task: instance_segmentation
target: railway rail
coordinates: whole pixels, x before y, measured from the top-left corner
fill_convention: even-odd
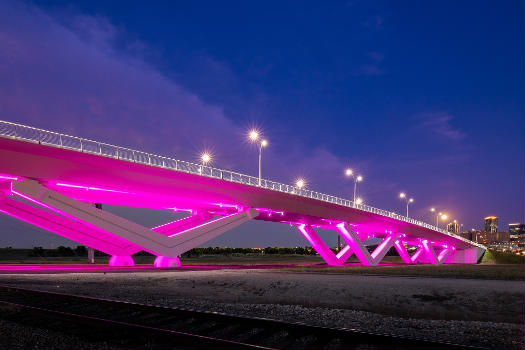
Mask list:
[[[454,350],[483,349],[468,346],[417,339],[404,338],[391,335],[370,333],[347,329],[326,328],[296,323],[288,323],[269,319],[244,317],[219,313],[157,306],[89,297],[5,286],[0,286],[0,317],[22,325],[47,329],[78,337],[87,341],[103,341],[117,348],[128,349],[404,349],[425,349]]]

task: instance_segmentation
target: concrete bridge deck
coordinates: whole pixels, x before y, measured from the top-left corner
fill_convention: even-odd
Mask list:
[[[354,253],[364,265],[377,265],[392,246],[396,248],[405,263],[476,263],[484,251],[485,247],[422,222],[380,209],[354,203],[348,200],[263,179],[260,183],[255,177],[168,158],[13,123],[0,121],[0,188],[5,194],[0,202],[0,211],[115,256],[114,265],[132,265],[129,255],[141,250],[152,252],[159,257],[157,267],[179,265],[177,256],[251,219],[278,222],[297,226],[298,230],[330,265],[341,265]],[[93,207],[91,203],[97,203],[189,212],[187,218],[154,228],[147,228]],[[336,256],[315,233],[316,228],[331,229],[341,235],[347,245]],[[383,242],[370,255],[362,242],[371,237],[383,238]],[[410,257],[406,249],[407,244],[420,248]],[[20,198],[33,204],[26,204]]]

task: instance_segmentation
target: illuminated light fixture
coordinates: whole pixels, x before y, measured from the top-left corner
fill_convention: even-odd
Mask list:
[[[203,164],[206,164],[212,160],[212,156],[207,152],[204,152],[201,156],[201,160]]]
[[[356,199],[355,203],[359,205],[361,205],[363,203],[363,199],[361,198],[356,198]]]
[[[259,137],[259,132],[257,130],[253,129],[249,131],[248,136],[251,141],[256,141]]]
[[[354,184],[353,203],[356,204],[360,204],[362,203],[357,203],[357,183],[363,181],[363,176],[361,175],[355,176],[353,170],[349,168],[348,167],[345,171],[345,175],[348,177],[352,177],[354,180]]]
[[[82,185],[71,184],[67,183],[62,183],[58,182],[54,184],[57,186],[65,187],[82,189],[87,190],[103,191],[107,192],[124,193],[128,193],[130,192],[111,189],[102,188],[98,187]]]
[[[13,180],[15,181],[20,179],[17,177],[5,175],[0,175],[0,180]]]
[[[408,198],[406,194],[407,193],[402,192],[399,194],[399,198],[407,200],[406,201],[406,217],[409,217],[409,204],[414,202],[414,199],[412,198]]]
[[[219,206],[221,208],[225,207],[226,208],[232,208],[238,210],[238,205],[228,204],[222,203],[223,202],[219,203],[210,203],[208,204]]]
[[[259,211],[264,212],[271,214],[277,214],[281,216],[284,216],[285,212],[284,211],[280,211],[267,208],[253,208]]]
[[[175,212],[184,212],[193,213],[193,209],[187,209],[179,208],[173,207],[175,208],[167,208],[173,210]]]
[[[448,216],[446,214],[442,214],[441,217],[442,220],[446,220]]]
[[[265,139],[262,139],[259,144],[259,148],[258,169],[258,185],[261,186],[262,178],[262,150],[263,148],[268,146],[269,142]],[[249,140],[254,143],[255,142],[259,140],[260,136],[260,132],[255,129],[253,129],[249,131],[248,136]]]
[[[301,178],[299,178],[296,182],[295,184],[297,188],[302,189],[306,185],[305,181]]]

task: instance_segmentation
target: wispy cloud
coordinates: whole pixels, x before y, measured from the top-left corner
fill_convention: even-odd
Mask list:
[[[351,74],[358,76],[378,76],[383,74],[387,71],[381,67],[381,63],[382,63],[384,59],[384,55],[378,52],[373,51],[366,54],[366,63],[362,64],[353,70]]]
[[[378,14],[370,17],[364,22],[365,27],[366,27],[372,30],[379,31],[383,29],[384,27],[384,23],[385,19],[383,15]]]
[[[416,128],[426,130],[439,136],[451,140],[458,141],[463,140],[466,136],[466,134],[452,124],[453,116],[447,112],[441,111],[439,112],[423,113],[415,115],[414,118],[416,121]]]
[[[216,153],[214,166],[250,172],[254,166],[252,150],[239,150],[246,132],[242,123],[234,122],[222,105],[206,103],[203,98],[149,64],[141,55],[134,55],[127,49],[121,50],[122,28],[117,28],[105,18],[100,16],[76,15],[58,19],[34,5],[18,2],[0,2],[0,72],[0,118],[114,143],[188,160],[196,160],[201,150],[210,144]],[[273,169],[264,176],[287,182],[293,180],[297,169],[314,169],[308,175],[313,183],[325,183],[325,171],[321,168],[312,168],[312,164],[320,164],[331,169],[342,168],[341,161],[329,151],[306,145],[299,139],[287,139],[286,152],[276,151],[277,147],[269,147],[265,155],[266,169]],[[225,86],[213,85],[218,90],[236,84],[235,77],[228,67],[210,59],[202,59],[201,65],[207,67],[204,76],[215,75],[225,82]],[[147,45],[140,43],[138,51],[148,51]],[[242,114],[249,115],[251,111],[245,110]],[[290,172],[290,164],[294,164],[294,170]]]

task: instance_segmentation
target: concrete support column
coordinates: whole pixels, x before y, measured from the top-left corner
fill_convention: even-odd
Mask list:
[[[154,262],[154,267],[161,268],[181,267],[181,263],[178,257],[157,256]]]
[[[94,264],[95,262],[95,252],[94,248],[90,247],[87,247],[88,253],[88,259],[89,263]]]
[[[134,262],[131,256],[122,256],[114,255],[110,258],[109,262],[109,266],[116,267],[129,267],[134,266]]]

